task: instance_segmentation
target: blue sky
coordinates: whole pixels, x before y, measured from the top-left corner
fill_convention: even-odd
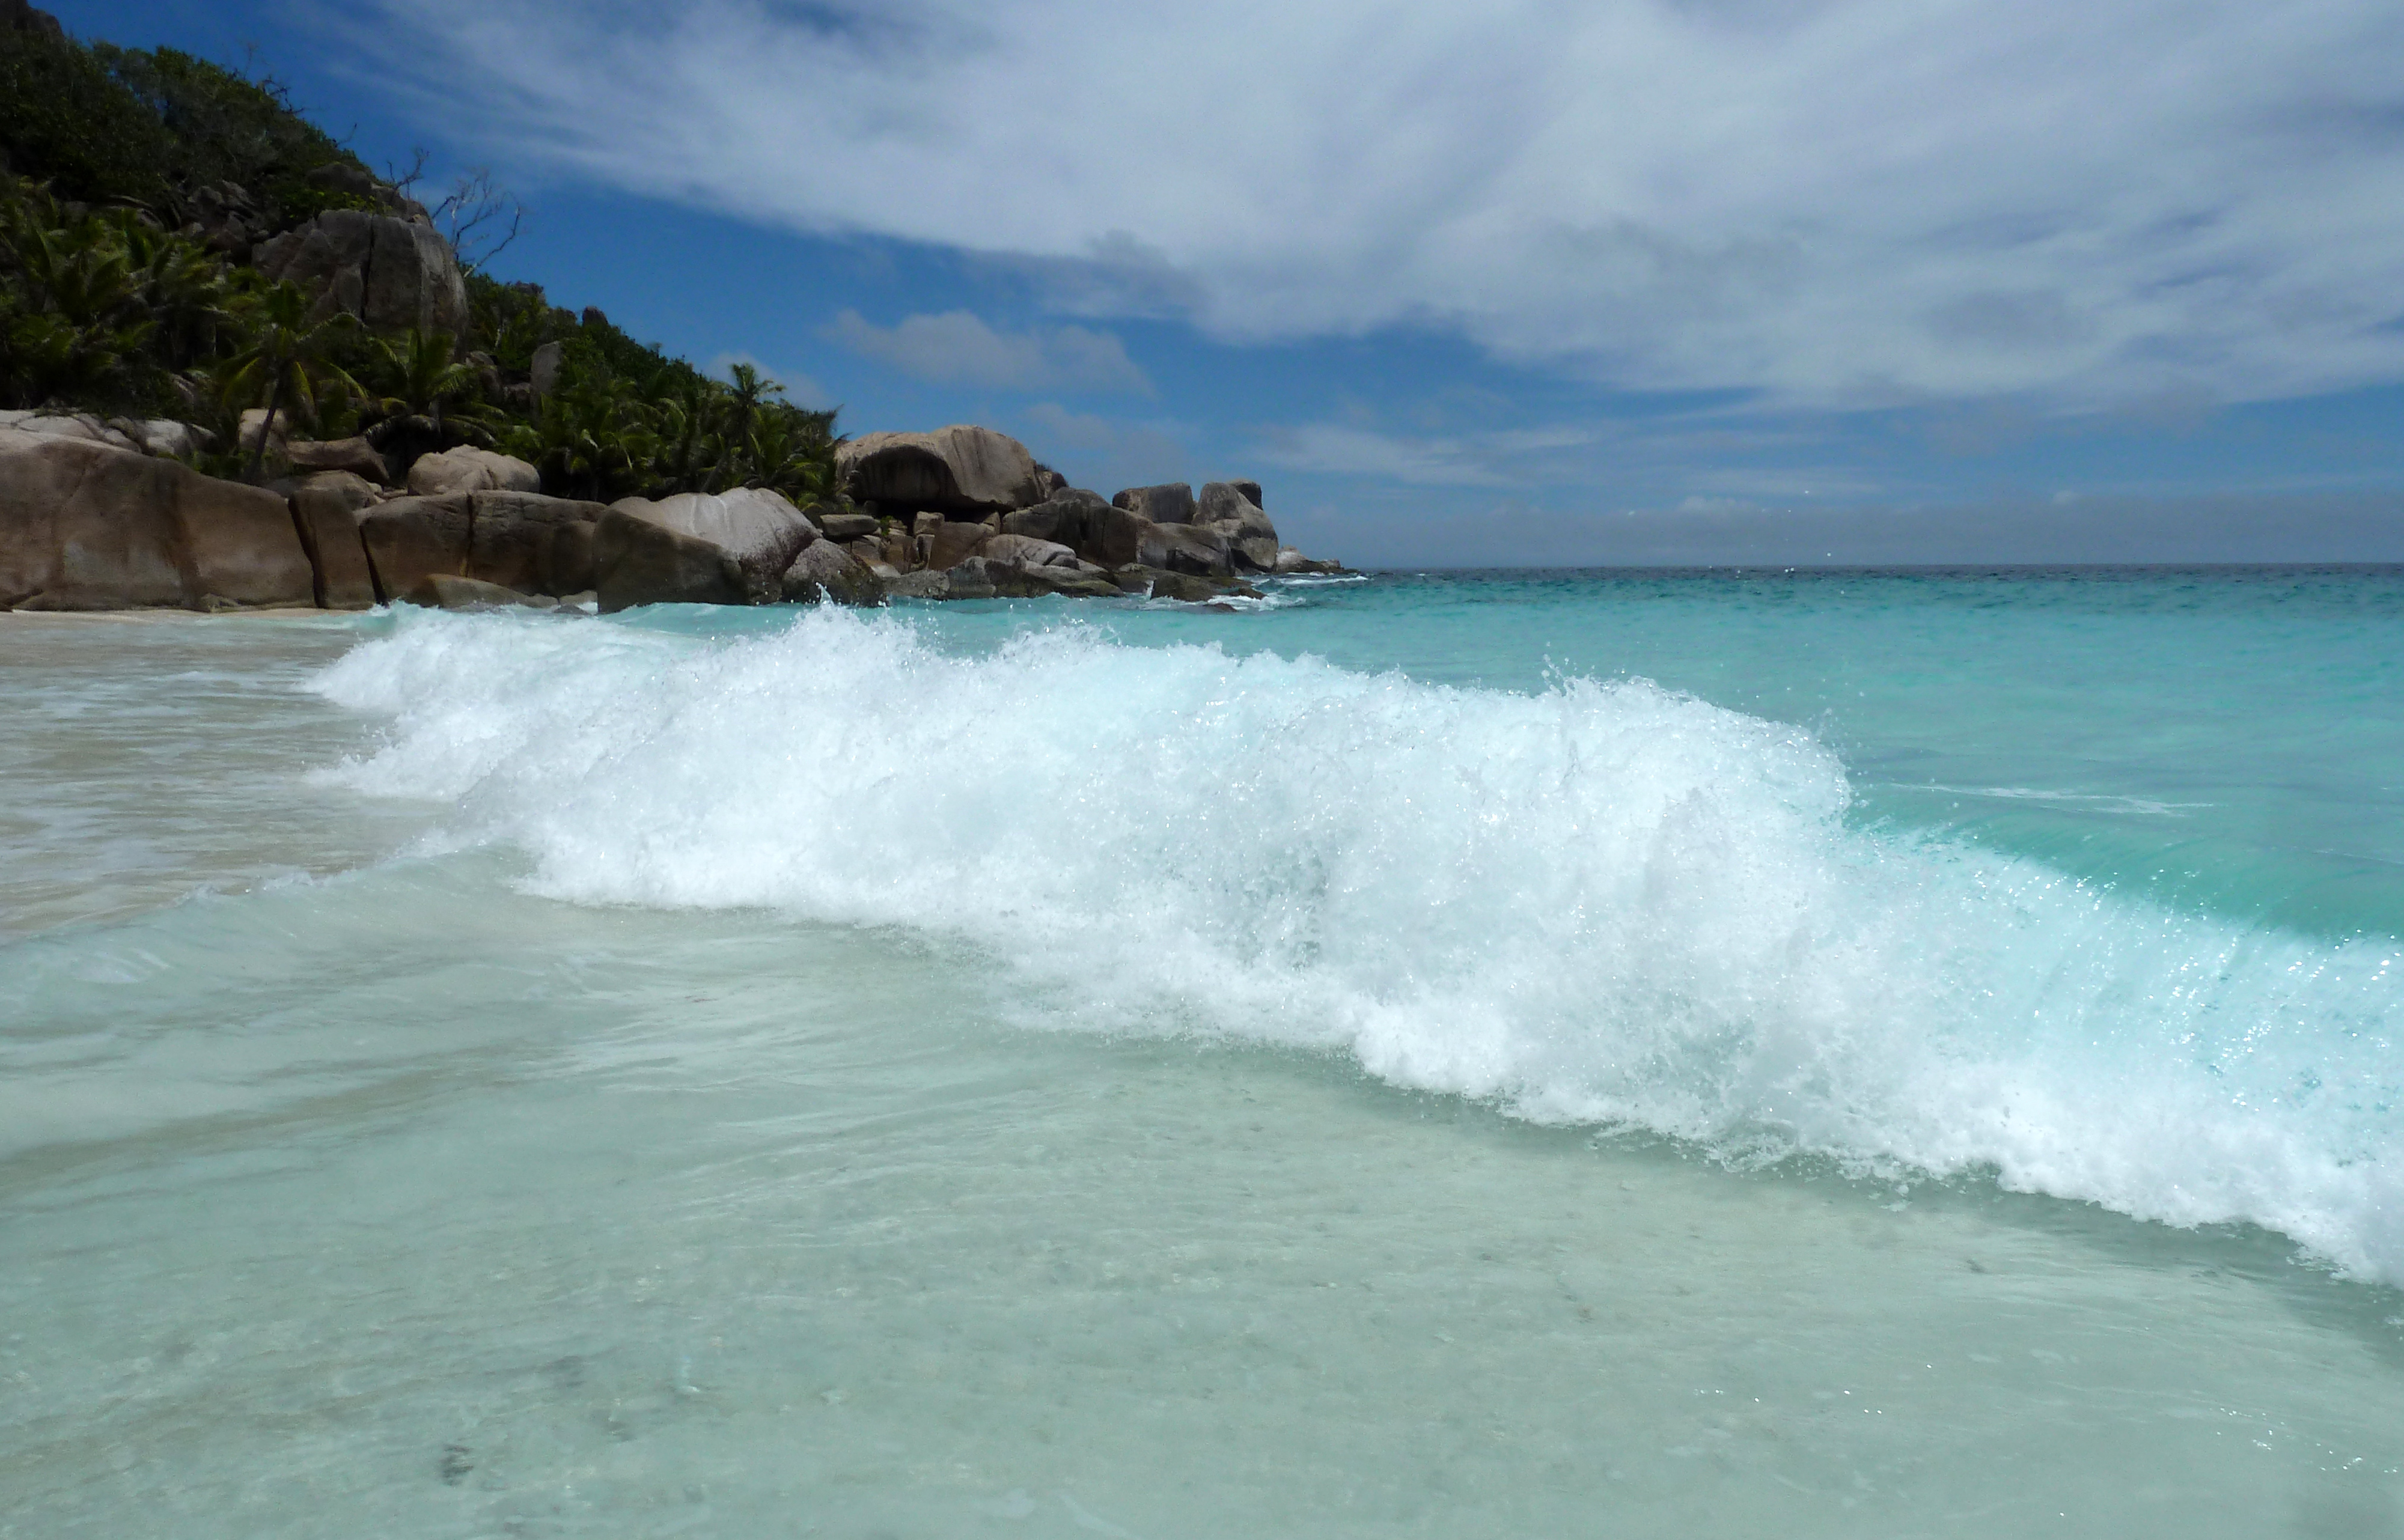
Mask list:
[[[1289,539],[1361,564],[1936,561],[2404,560],[2404,10],[2376,0],[2257,6],[2054,0],[1598,0],[1589,4],[1288,4],[1201,0],[1153,17],[1092,0],[708,0],[673,7],[544,0],[80,0],[53,7],[77,35],[254,62],[375,166],[430,150],[434,180],[485,164],[530,206],[524,237],[490,266],[706,365],[751,358],[856,432],[975,420],[1009,430],[1083,485],[1254,476]]]

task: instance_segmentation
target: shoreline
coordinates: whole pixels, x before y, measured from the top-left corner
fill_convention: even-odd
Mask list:
[[[175,618],[214,621],[233,618],[268,618],[286,619],[369,614],[372,611],[330,610],[313,606],[287,605],[200,611],[173,606],[96,610],[0,610],[0,620],[54,621],[86,621],[151,623]]]
[[[535,465],[467,447],[418,457],[403,474],[363,444],[283,446],[297,462],[326,449],[376,474],[332,468],[257,485],[208,477],[177,457],[144,451],[94,418],[36,413],[0,413],[0,607],[19,611],[365,609],[402,601],[437,608],[559,607],[591,600],[603,614],[661,603],[754,606],[798,602],[876,605],[889,598],[1157,597],[1192,602],[1258,597],[1253,579],[1345,571],[1281,543],[1251,481],[1125,488],[1109,501],[1041,467],[1019,440],[966,423],[929,434],[880,433],[838,446],[842,490],[800,506],[764,486],[593,503],[549,493]]]

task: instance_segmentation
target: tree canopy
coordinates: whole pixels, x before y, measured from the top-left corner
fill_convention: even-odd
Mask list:
[[[596,311],[554,307],[538,284],[500,283],[468,266],[469,323],[464,337],[407,331],[381,336],[331,318],[292,284],[270,282],[253,264],[256,243],[336,207],[426,213],[303,115],[277,83],[175,51],[86,44],[42,27],[0,26],[0,407],[181,418],[217,436],[207,468],[224,475],[261,474],[264,459],[239,443],[242,412],[264,409],[321,438],[364,434],[399,467],[418,455],[464,442],[502,449],[539,466],[547,491],[598,499],[763,485],[800,498],[832,494],[836,412],[799,407],[748,365],[720,381],[627,335]],[[558,366],[536,394],[537,354],[554,348]],[[480,172],[470,190],[486,201],[506,200]]]

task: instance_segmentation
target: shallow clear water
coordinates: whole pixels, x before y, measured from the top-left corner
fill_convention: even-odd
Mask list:
[[[2404,1227],[2397,1224],[2401,576],[2331,573],[1499,576],[1293,586],[1263,613],[1028,604],[839,614],[0,621],[0,1534],[2382,1534],[2404,1532]]]

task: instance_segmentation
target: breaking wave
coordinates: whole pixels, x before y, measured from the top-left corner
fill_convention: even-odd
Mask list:
[[[1635,682],[1563,681],[1536,696],[1447,687],[1204,646],[1135,647],[1073,623],[971,657],[945,651],[906,619],[823,609],[772,635],[708,643],[610,624],[414,614],[323,674],[323,694],[392,721],[382,751],[326,772],[363,792],[455,802],[449,838],[522,848],[537,892],[576,901],[701,909],[762,906],[820,922],[902,926],[973,944],[1069,1025],[1206,1032],[1341,1052],[1394,1084],[1492,1099],[1524,1117],[1656,1131],[1747,1162],[1811,1152],[1876,1172],[1991,1172],[2002,1183],[2177,1224],[2249,1221],[2280,1230],[2353,1274],[2404,1281],[2404,1201],[2396,1161],[2399,947],[2390,940],[2327,942],[2152,907],[2021,859],[1848,825],[1845,767],[1810,733]]]

